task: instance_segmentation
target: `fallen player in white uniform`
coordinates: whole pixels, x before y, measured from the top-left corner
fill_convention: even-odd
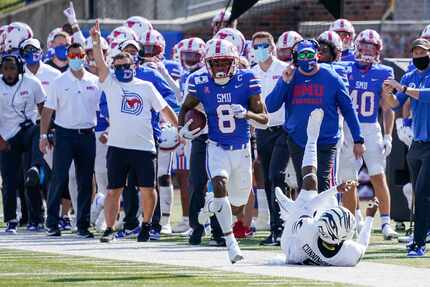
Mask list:
[[[377,201],[372,201],[367,210],[365,224],[358,236],[358,241],[352,240],[355,226],[354,216],[346,208],[338,206],[335,196],[337,192],[349,192],[356,183],[348,182],[342,184],[318,195],[316,170],[317,164],[317,141],[321,124],[324,114],[321,109],[316,109],[311,114],[308,124],[307,133],[308,137],[302,165],[303,183],[302,189],[296,201],[292,201],[283,194],[280,189],[276,189],[276,196],[281,208],[281,215],[285,221],[284,229],[281,241],[281,247],[285,255],[287,264],[296,264],[330,266],[355,266],[363,256],[368,246],[374,216],[378,207]]]

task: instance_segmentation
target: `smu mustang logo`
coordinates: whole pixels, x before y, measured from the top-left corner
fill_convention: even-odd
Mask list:
[[[143,106],[143,102],[141,96],[135,93],[129,92],[125,90],[123,90],[123,97],[122,101],[121,112],[127,113],[129,114],[138,115],[142,112]]]

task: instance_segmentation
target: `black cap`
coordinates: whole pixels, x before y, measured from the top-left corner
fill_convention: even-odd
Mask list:
[[[411,52],[414,48],[419,47],[420,47],[426,50],[430,50],[430,41],[427,40],[423,38],[418,38],[412,42],[412,45]]]

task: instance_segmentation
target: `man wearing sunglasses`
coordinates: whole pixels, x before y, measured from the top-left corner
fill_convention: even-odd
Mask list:
[[[94,128],[97,123],[97,112],[99,105],[101,91],[98,87],[98,77],[84,70],[85,54],[82,44],[74,43],[67,50],[69,69],[53,82],[48,92],[48,97],[42,115],[41,124],[40,149],[44,153],[51,147],[47,137],[47,133],[54,110],[56,115],[54,122],[56,131],[53,161],[53,176],[52,187],[49,191],[48,198],[48,208],[47,227],[49,236],[62,236],[58,228],[59,214],[59,208],[62,194],[67,185],[70,166],[72,161],[75,163],[78,187],[77,205],[76,207],[78,236],[85,238],[92,238],[93,234],[88,231],[90,224],[90,212],[95,155],[96,149]]]
[[[307,120],[312,110],[316,108],[323,108],[324,116],[321,127],[321,133],[317,143],[318,157],[317,175],[318,179],[318,191],[321,192],[329,189],[331,184],[330,177],[333,170],[334,159],[336,151],[336,145],[339,139],[339,117],[338,108],[344,117],[351,131],[354,143],[353,152],[357,159],[361,158],[364,151],[363,141],[358,120],[351,101],[347,87],[341,77],[327,64],[318,64],[317,58],[318,43],[314,40],[302,40],[295,45],[293,64],[288,66],[283,75],[278,81],[274,89],[266,98],[266,104],[269,112],[275,112],[285,104],[286,120],[283,127],[288,134],[288,146],[296,172],[299,191],[302,184],[301,164],[303,159],[307,136],[306,137]]]
[[[270,227],[271,233],[266,239],[261,242],[262,245],[279,245],[282,232],[282,222],[279,215],[280,210],[274,195],[274,187],[279,186],[285,192],[285,169],[289,156],[286,135],[282,130],[282,126],[285,120],[285,111],[283,108],[273,113],[269,113],[269,126],[267,129],[257,128],[256,133],[258,156],[261,162],[264,178],[265,194],[261,193],[257,195],[257,200],[261,203],[262,197],[266,196],[270,213]],[[274,55],[275,46],[273,36],[267,32],[257,32],[252,36],[252,41],[255,58],[258,64],[251,69],[260,80],[262,88],[262,98],[264,99],[273,89],[278,79],[282,77],[282,73],[288,64],[279,60]],[[264,217],[262,210],[259,207],[259,216]],[[262,203],[257,206],[262,206]]]

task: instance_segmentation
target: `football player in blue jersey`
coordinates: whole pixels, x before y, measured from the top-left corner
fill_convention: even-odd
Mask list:
[[[389,109],[383,109],[383,135],[378,120],[379,108],[382,107],[381,98],[383,83],[386,79],[394,78],[393,68],[380,64],[380,56],[383,46],[382,40],[379,34],[375,30],[368,29],[361,32],[357,37],[355,44],[356,47],[355,62],[352,62],[348,71],[349,89],[360,123],[361,128],[365,142],[367,148],[363,156],[376,196],[380,202],[381,227],[384,238],[388,240],[399,236],[390,226],[390,196],[385,174],[386,157],[390,154],[392,145],[392,139],[391,135],[394,123],[394,113]],[[344,151],[341,154],[341,160],[340,177],[342,181],[351,180],[357,180],[357,175],[362,163],[355,160],[351,151],[351,134],[346,130],[345,135]],[[356,198],[353,192],[343,197],[343,204],[352,211],[356,206]]]
[[[340,38],[342,39],[343,47],[341,56],[341,60],[344,61],[353,61],[354,59],[354,49],[353,45],[355,36],[355,30],[351,22],[345,19],[337,19],[337,20],[333,22],[330,26],[329,30],[334,31],[339,34]]]
[[[214,188],[214,193],[207,193],[205,206],[199,215],[199,222],[202,217],[208,217],[215,214],[222,228],[226,242],[230,261],[234,263],[243,259],[241,251],[232,231],[232,214],[240,213],[247,202],[252,186],[252,167],[250,147],[250,120],[254,124],[267,125],[268,119],[264,106],[260,96],[261,88],[259,82],[250,71],[237,69],[239,58],[236,48],[230,42],[219,39],[214,39],[207,42],[205,57],[207,72],[191,77],[189,81],[189,92],[182,106],[180,114],[181,126],[180,135],[186,138],[192,137],[196,130],[190,131],[189,127],[192,121],[185,122],[185,114],[200,103],[203,105],[208,119],[208,139],[206,168]]]

